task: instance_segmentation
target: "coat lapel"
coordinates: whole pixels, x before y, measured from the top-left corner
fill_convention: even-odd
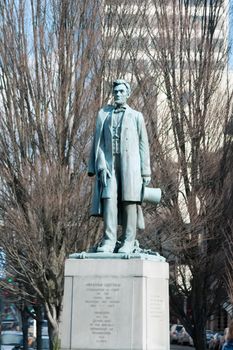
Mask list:
[[[124,114],[123,116],[121,128],[121,133],[127,125],[127,123],[132,114],[131,112],[131,108],[127,105],[126,104],[126,109]]]
[[[101,120],[101,124],[100,122],[99,128],[97,132],[96,142],[95,147],[95,162],[97,159],[98,151],[102,135],[104,129],[104,125],[106,121],[109,122],[108,120],[110,119],[110,124],[111,122],[111,118],[108,117],[111,116],[112,110],[108,111],[102,111]],[[111,134],[111,123],[109,127],[110,132]]]
[[[112,121],[113,117],[112,119],[113,110],[109,112],[105,120],[106,122],[106,129],[110,134],[112,137]]]

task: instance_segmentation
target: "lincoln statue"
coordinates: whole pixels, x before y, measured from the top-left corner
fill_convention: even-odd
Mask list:
[[[114,80],[112,89],[114,100],[114,104],[105,106],[98,112],[92,148],[89,161],[88,176],[95,176],[94,190],[91,211],[91,215],[98,216],[102,216],[104,221],[104,229],[102,241],[97,248],[97,252],[106,253],[118,252],[119,253],[131,253],[134,248],[137,227],[143,228],[144,224],[141,208],[142,196],[142,188],[149,184],[151,174],[148,138],[144,119],[142,114],[128,106],[127,101],[130,95],[131,89],[129,83],[122,79]],[[122,225],[121,245],[116,252],[117,232],[118,224]]]

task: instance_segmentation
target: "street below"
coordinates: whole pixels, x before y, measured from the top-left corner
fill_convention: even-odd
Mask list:
[[[171,350],[192,350],[190,349],[195,350],[195,349],[194,347],[179,345],[175,344],[171,344],[170,349]]]

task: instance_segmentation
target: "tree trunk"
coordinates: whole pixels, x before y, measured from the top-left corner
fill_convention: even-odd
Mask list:
[[[60,349],[60,342],[59,338],[58,323],[56,328],[56,325],[54,328],[54,323],[52,326],[49,322],[48,329],[50,341],[50,350],[56,350]]]
[[[193,332],[194,347],[195,345],[196,350],[205,350],[206,348],[206,337],[205,333],[206,321],[206,294],[204,280],[204,275],[203,271],[199,271],[195,276],[193,279],[193,290],[192,305],[193,323],[194,327]]]
[[[196,350],[206,350],[206,342],[205,335],[203,336],[202,332],[201,334],[201,330],[197,329],[195,333],[196,333],[193,340],[194,340],[194,345]],[[201,326],[200,328],[202,328]]]
[[[42,350],[42,324],[43,318],[42,307],[41,305],[37,305],[39,306],[35,307],[36,317],[37,322],[36,323],[36,338],[37,350]]]
[[[26,307],[23,307],[21,310],[22,325],[23,339],[23,349],[26,350],[28,349],[28,315]]]
[[[50,350],[55,350],[60,349],[59,332],[59,317],[56,306],[54,305],[49,305],[46,303],[45,302],[46,317],[47,315],[48,323],[48,329],[50,341]]]

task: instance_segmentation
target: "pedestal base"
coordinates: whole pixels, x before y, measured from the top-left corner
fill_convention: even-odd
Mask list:
[[[154,261],[134,259],[103,259],[67,259],[65,269],[65,284],[64,303],[61,327],[61,340],[62,350],[87,350],[91,349],[98,350],[166,350],[170,349],[169,340],[169,309],[168,286],[168,264],[163,261]]]

